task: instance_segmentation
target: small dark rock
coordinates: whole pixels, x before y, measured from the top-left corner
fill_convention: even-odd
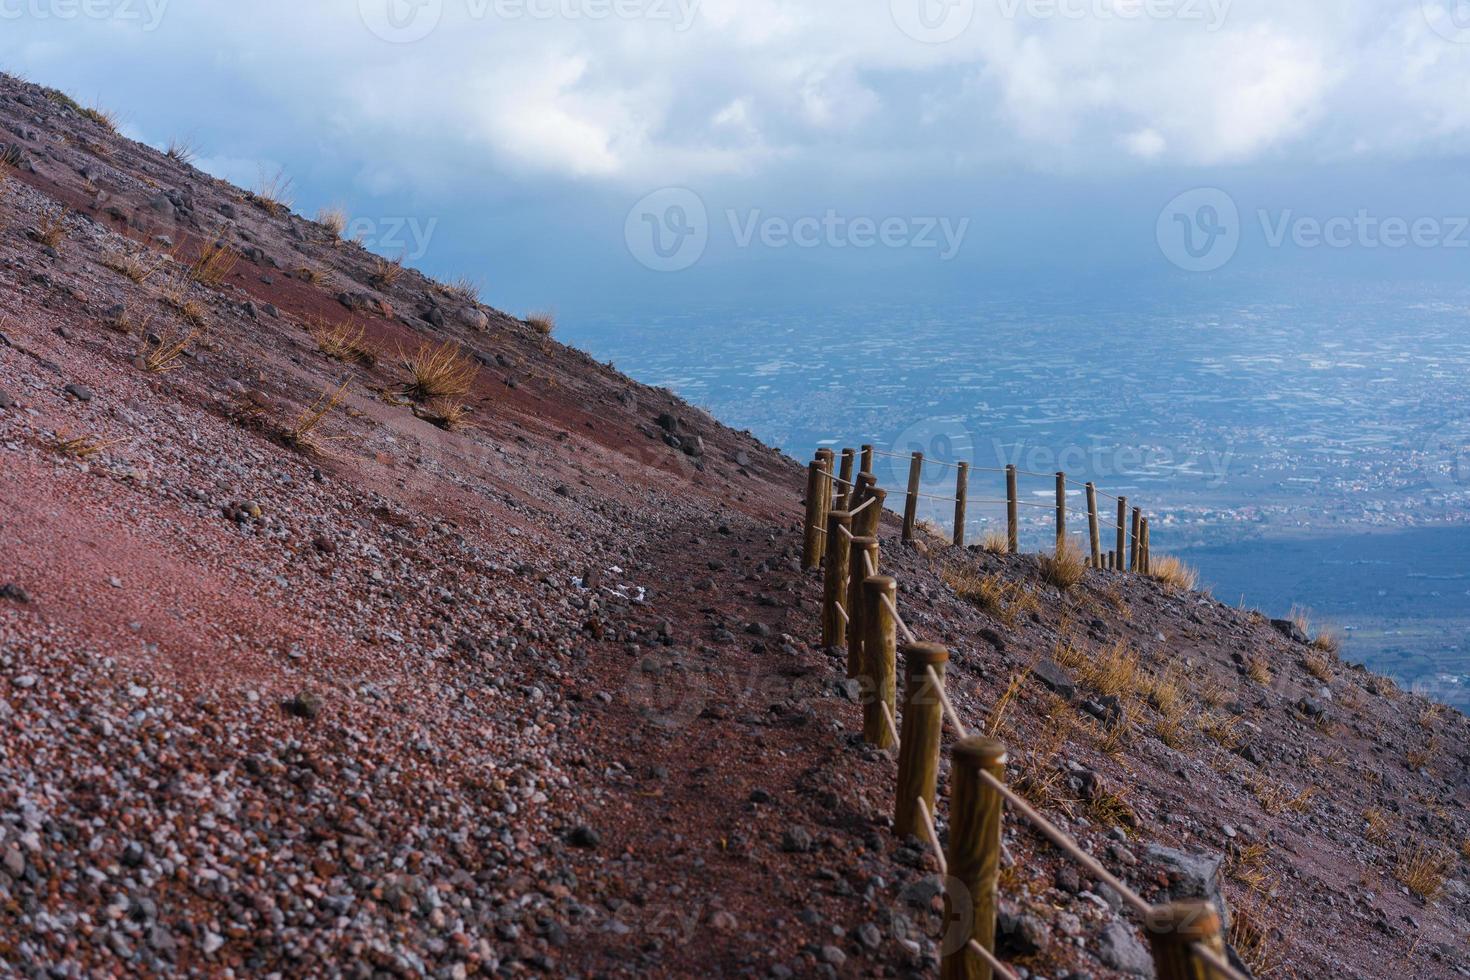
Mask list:
[[[7,583],[0,586],[0,599],[5,599],[24,604],[30,602],[30,597],[26,590],[19,585],[12,583]]]
[[[87,403],[91,401],[93,397],[92,391],[84,385],[76,384],[69,384],[65,386],[64,391],[71,397],[80,402]]]
[[[598,847],[600,841],[600,835],[593,829],[585,825],[579,825],[567,835],[567,841],[574,846],[589,849]]]
[[[319,716],[322,708],[320,699],[312,693],[307,691],[302,691],[284,704],[287,712],[293,716],[306,720],[313,720]]]

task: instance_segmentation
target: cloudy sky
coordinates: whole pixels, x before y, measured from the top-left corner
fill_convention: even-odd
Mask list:
[[[1465,174],[1470,130],[1470,0],[312,0],[251,0],[0,0],[0,66],[117,111],[129,136],[157,145],[189,138],[207,170],[249,186],[279,168],[292,177],[298,211],[343,204],[366,243],[436,273],[480,279],[488,300],[516,311],[552,306],[572,315],[604,308],[790,300],[832,289],[895,295],[922,285],[957,297],[986,285],[1254,275],[1281,269],[1463,277],[1470,233],[1460,249],[1456,216],[1470,214]]]

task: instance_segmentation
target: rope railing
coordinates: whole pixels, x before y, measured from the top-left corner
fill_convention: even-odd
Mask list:
[[[932,848],[939,873],[949,879],[952,869],[974,900],[973,934],[955,950],[943,952],[947,976],[951,957],[974,958],[993,976],[1016,980],[1017,974],[994,957],[994,941],[1002,808],[1007,808],[1109,890],[1141,918],[1153,946],[1158,980],[1198,980],[1202,977],[1247,980],[1225,958],[1218,911],[1205,902],[1153,906],[1005,783],[1006,749],[997,739],[972,737],[944,685],[945,646],[921,642],[899,611],[894,580],[879,574],[877,529],[884,493],[867,470],[871,449],[864,446],[864,470],[855,481],[841,481],[856,493],[842,502],[852,510],[830,510],[833,453],[823,450],[809,469],[807,530],[810,562],[813,535],[829,547],[810,568],[827,561],[822,633],[825,646],[848,648],[848,675],[864,693],[864,739],[881,748],[898,750],[898,790],[894,828],[900,836],[919,835]],[[948,849],[941,843],[934,803],[942,732],[947,725],[953,732]],[[958,524],[962,528],[967,470],[961,466],[956,498],[939,498],[917,493],[916,474],[923,458],[915,453],[905,516],[905,540],[909,540],[915,502],[922,497],[956,502]],[[1097,490],[1088,484],[1088,527],[1119,527],[1119,546],[1106,567],[1121,570],[1127,498],[1118,498],[1119,524],[1106,523],[1096,509]],[[1147,519],[1135,508],[1127,531],[1133,543],[1135,568],[1147,569]],[[1044,505],[1017,500],[1015,477],[1021,471],[1007,470],[1011,550],[1015,550],[1015,508]],[[896,662],[900,648],[905,658],[903,726],[898,725]],[[1065,474],[1058,474],[1058,538],[1066,529]],[[1091,534],[1094,559],[1099,553],[1098,534]],[[845,473],[854,452],[843,452]]]

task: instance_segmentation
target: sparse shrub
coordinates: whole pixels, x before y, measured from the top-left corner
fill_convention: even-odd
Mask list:
[[[348,216],[344,208],[336,205],[319,210],[316,219],[317,223],[336,237],[340,237],[346,229],[348,222]]]
[[[18,144],[10,143],[5,146],[4,150],[0,152],[0,173],[6,172],[19,168],[23,158],[22,150]]]
[[[319,285],[327,281],[328,275],[324,272],[314,267],[302,266],[295,270],[296,277],[310,285]]]
[[[1311,648],[1303,657],[1303,665],[1310,675],[1325,683],[1332,681],[1331,661],[1316,650]]]
[[[1341,647],[1341,635],[1333,629],[1322,629],[1313,639],[1310,646],[1315,651],[1332,656],[1337,655]]]
[[[1428,703],[1420,712],[1417,718],[1418,725],[1425,729],[1432,729],[1442,713],[1442,706],[1435,703]]]
[[[1254,682],[1263,686],[1269,685],[1273,678],[1269,665],[1263,657],[1255,656],[1249,659],[1247,663],[1247,676]]]
[[[1390,838],[1391,825],[1386,815],[1380,810],[1376,808],[1370,808],[1364,812],[1364,837],[1371,842],[1380,845],[1386,844]]]
[[[79,110],[82,116],[100,126],[109,132],[116,133],[118,128],[118,118],[113,111],[95,105],[88,107],[84,107]]]
[[[239,259],[239,254],[222,240],[212,240],[203,246],[200,256],[191,267],[190,272],[191,278],[203,285],[214,288],[220,286],[234,269]]]
[[[1186,737],[1187,733],[1184,722],[1185,718],[1183,708],[1177,705],[1165,710],[1161,710],[1159,716],[1154,723],[1154,731],[1157,737],[1167,746],[1177,749],[1184,747],[1188,741]]]
[[[59,207],[54,209],[49,209],[41,215],[33,234],[34,239],[38,242],[53,249],[58,249],[66,236],[65,220],[66,212],[64,208]]]
[[[186,166],[192,166],[197,156],[197,150],[191,140],[176,137],[170,140],[165,155],[176,162]]]
[[[1009,553],[1008,537],[1005,532],[997,531],[989,531],[982,537],[981,548],[985,553],[995,555],[1002,555]]]
[[[1130,648],[1125,641],[1119,640],[1103,650],[1082,665],[1079,672],[1084,683],[1102,695],[1124,698],[1131,696],[1140,689],[1139,654]]]
[[[255,189],[250,195],[251,200],[272,216],[277,216],[289,210],[292,204],[291,192],[292,180],[279,168],[274,174],[262,171]]]
[[[1409,768],[1413,770],[1419,770],[1427,767],[1430,762],[1439,754],[1439,743],[1437,737],[1431,736],[1422,748],[1412,750],[1406,753],[1405,760]]]
[[[467,277],[459,277],[440,285],[440,290],[452,297],[468,302],[479,302],[480,284]]]
[[[155,255],[145,252],[141,258],[130,253],[113,253],[104,258],[103,263],[106,267],[124,276],[135,283],[144,285],[166,266],[171,257],[167,254]]]
[[[555,330],[555,316],[549,312],[542,312],[529,315],[525,322],[542,337],[550,337]]]
[[[1319,791],[1316,786],[1308,786],[1295,793],[1286,785],[1262,776],[1252,775],[1246,778],[1246,785],[1256,797],[1263,810],[1269,814],[1276,815],[1288,812],[1303,813],[1310,808],[1310,804]]]
[[[331,325],[321,320],[313,320],[308,323],[308,331],[324,355],[336,360],[372,367],[376,364],[379,353],[376,347],[365,339],[365,328],[361,325],[354,326],[348,323]]]
[[[1205,712],[1200,715],[1196,722],[1196,726],[1200,732],[1228,751],[1238,748],[1242,744],[1237,730],[1238,718],[1230,715],[1221,715]]]
[[[1086,561],[1080,550],[1068,540],[1059,543],[1054,553],[1041,556],[1042,579],[1064,593],[1083,581],[1086,571]]]
[[[1039,600],[1023,583],[1010,581],[998,574],[981,575],[972,568],[961,565],[950,565],[941,570],[941,576],[960,598],[964,599],[1007,626],[1013,626],[1018,616],[1039,609]]]
[[[1267,889],[1268,881],[1263,877],[1259,884],[1251,888],[1243,895],[1236,897],[1232,904],[1228,937],[1230,945],[1255,977],[1265,978],[1280,973],[1284,965],[1283,944],[1271,940],[1268,923],[1278,921],[1279,917],[1262,895]]]
[[[401,254],[398,258],[391,260],[378,256],[374,256],[370,277],[371,281],[381,288],[388,289],[394,286],[402,275],[404,258]]]
[[[1400,853],[1394,869],[1395,878],[1427,903],[1432,903],[1442,894],[1447,876],[1453,865],[1452,856],[1439,850],[1419,843]]]
[[[1008,708],[1016,699],[1029,671],[1023,671],[1011,675],[1006,689],[997,700],[990,714],[987,724],[987,733],[993,736],[1000,732],[1005,724],[1005,718]]]
[[[1150,561],[1150,577],[1169,587],[1183,591],[1190,591],[1196,588],[1198,581],[1198,572],[1179,559],[1171,556],[1162,556]]]
[[[321,442],[330,440],[318,435],[316,430],[325,418],[345,400],[349,381],[344,380],[339,387],[327,386],[313,404],[304,409],[293,424],[282,431],[281,438],[288,445],[302,450],[321,451]]]
[[[472,409],[460,399],[437,399],[420,408],[416,407],[414,412],[417,416],[446,431],[454,431],[462,428],[468,424]]]
[[[461,352],[457,345],[447,341],[440,345],[421,344],[415,354],[403,356],[403,364],[413,378],[404,392],[416,399],[425,402],[441,399],[457,399],[468,395],[478,375],[478,367]]]
[[[180,366],[177,362],[187,348],[198,336],[198,331],[189,331],[188,333],[174,338],[160,338],[156,344],[146,342],[140,356],[140,363],[143,369],[150,373],[165,373],[176,369]]]
[[[71,436],[68,430],[61,430],[53,439],[52,448],[60,454],[83,460],[88,460],[114,445],[118,444],[121,440],[104,441],[92,436]]]

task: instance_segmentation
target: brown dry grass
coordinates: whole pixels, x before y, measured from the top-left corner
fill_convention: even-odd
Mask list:
[[[190,277],[195,281],[208,287],[215,288],[221,285],[234,269],[239,259],[239,254],[222,240],[211,240],[204,245],[198,258],[190,268]]]
[[[1325,683],[1330,682],[1333,677],[1330,658],[1314,650],[1310,650],[1303,656],[1303,665],[1310,675]]]
[[[468,302],[479,302],[480,288],[479,284],[469,277],[461,276],[438,285],[440,290],[447,295]]]
[[[1151,559],[1149,576],[1171,588],[1183,591],[1192,591],[1198,584],[1198,571],[1176,558],[1171,556],[1162,556],[1156,559]]]
[[[198,337],[198,330],[193,330],[185,334],[171,338],[160,338],[156,344],[145,343],[140,355],[141,368],[150,373],[165,373],[175,370],[181,366],[178,362],[187,347]]]
[[[372,265],[369,278],[372,282],[381,288],[388,289],[397,283],[403,272],[404,257],[401,255],[392,261],[379,256],[373,256]]]
[[[1053,554],[1042,556],[1040,560],[1042,579],[1064,594],[1084,579],[1086,572],[1086,560],[1082,552],[1069,540],[1060,543]]]
[[[345,400],[349,381],[344,380],[335,390],[329,384],[313,404],[304,409],[292,425],[284,429],[280,435],[285,443],[298,449],[320,451],[322,442],[331,440],[320,436],[316,431],[325,418]]]
[[[421,407],[415,407],[414,411],[415,415],[446,431],[455,431],[468,426],[472,408],[459,399],[436,399]]]
[[[145,252],[142,256],[136,256],[130,253],[112,253],[103,259],[104,266],[124,276],[136,284],[145,285],[169,263],[172,257],[167,254],[154,254]]]
[[[1271,683],[1273,676],[1267,663],[1262,657],[1251,657],[1247,664],[1247,676],[1256,683],[1265,686]]]
[[[555,329],[555,315],[549,312],[531,313],[526,319],[526,323],[541,336],[550,337]]]
[[[401,354],[402,362],[413,378],[404,392],[419,401],[461,399],[468,395],[478,375],[478,368],[453,342],[447,341],[440,345],[421,344],[417,351],[410,355]]]
[[[1341,635],[1333,628],[1323,628],[1313,639],[1310,645],[1312,649],[1320,653],[1335,656],[1340,650],[1342,642]]]
[[[1426,846],[1421,842],[1401,852],[1395,864],[1394,877],[1427,903],[1435,902],[1443,891],[1447,877],[1454,864],[1453,857],[1440,849]]]
[[[90,435],[72,436],[68,430],[62,429],[53,439],[51,446],[52,450],[67,456],[85,461],[94,457],[112,446],[119,444],[123,440],[102,440]]]
[[[339,238],[346,229],[348,222],[348,216],[344,208],[334,205],[319,210],[315,221],[333,235]]]
[[[332,359],[348,363],[357,363],[370,368],[375,365],[380,353],[377,347],[365,339],[365,326],[346,323],[333,325],[319,319],[311,319],[306,327],[322,353]]]
[[[302,266],[295,270],[294,275],[299,279],[311,285],[319,285],[328,281],[329,275],[324,271],[314,267],[308,266]]]
[[[250,195],[251,199],[273,217],[289,210],[292,205],[292,180],[280,169],[273,174],[262,171],[255,189]]]
[[[1431,736],[1423,746],[1406,753],[1405,760],[1410,769],[1417,770],[1426,768],[1440,752],[1440,746],[1437,737]]]
[[[53,249],[58,249],[66,237],[65,221],[66,215],[65,208],[58,207],[44,212],[38,220],[35,232],[35,237],[38,242]]]
[[[1229,942],[1253,976],[1261,980],[1282,974],[1285,969],[1285,956],[1286,944],[1273,940],[1269,923],[1279,921],[1279,914],[1273,909],[1269,896],[1268,881],[1263,878],[1258,885],[1249,888],[1231,903],[1231,921],[1228,933]]]
[[[172,138],[169,143],[165,155],[176,162],[186,166],[192,165],[197,157],[197,149],[192,140],[184,138]]]
[[[1265,812],[1274,816],[1289,812],[1300,814],[1306,812],[1319,790],[1314,786],[1307,786],[1295,792],[1288,786],[1263,776],[1247,775],[1245,782]]]
[[[1234,750],[1240,746],[1241,741],[1237,728],[1239,719],[1230,715],[1221,715],[1205,712],[1200,715],[1196,721],[1196,727],[1204,735],[1214,741],[1226,750]]]
[[[1008,536],[1005,532],[997,531],[989,531],[982,537],[981,548],[985,553],[993,555],[1003,555],[1009,552]]]
[[[1013,626],[1019,617],[1040,610],[1039,598],[1023,582],[1014,582],[997,573],[982,574],[972,567],[961,565],[950,565],[941,569],[941,577],[957,595],[1008,627]]]
[[[1387,844],[1390,838],[1391,824],[1386,814],[1376,808],[1370,808],[1363,813],[1364,827],[1363,831],[1365,839],[1375,844],[1382,845]]]
[[[82,116],[97,124],[109,132],[116,133],[118,129],[118,118],[115,112],[95,105],[88,107],[84,107],[79,110]]]

